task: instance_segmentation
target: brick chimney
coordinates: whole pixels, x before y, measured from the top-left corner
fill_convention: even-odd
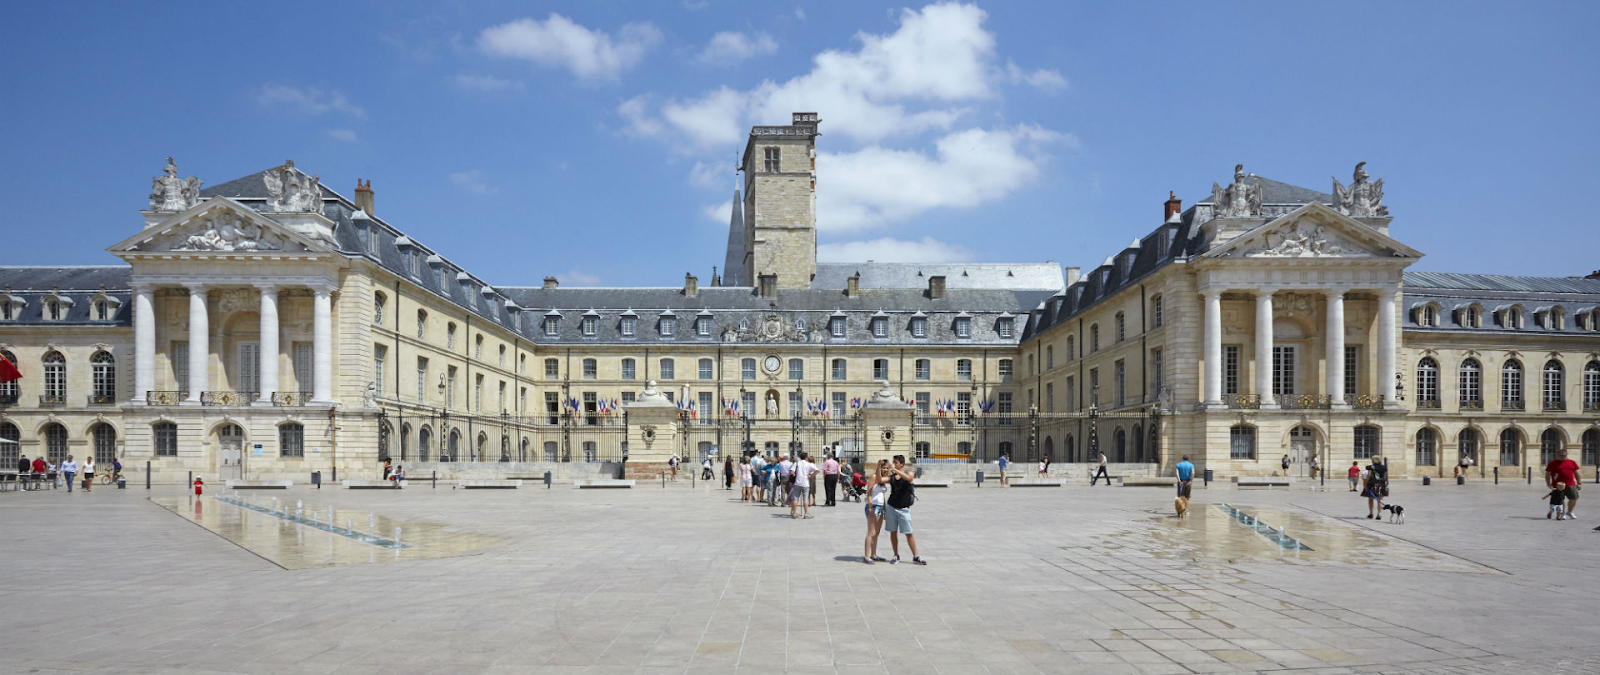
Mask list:
[[[1169,191],[1169,198],[1165,203],[1163,222],[1169,222],[1173,220],[1176,215],[1181,213],[1182,209],[1182,203],[1180,199],[1176,198],[1174,192]]]
[[[1600,280],[1600,270],[1595,270],[1585,277],[1585,279],[1596,280]]]
[[[698,293],[698,282],[697,277],[690,273],[685,273],[684,294],[687,297],[695,297]]]
[[[560,286],[557,278],[553,276],[545,276],[543,282],[543,289],[556,289]]]
[[[946,288],[946,277],[941,275],[933,275],[928,278],[928,294],[931,299],[944,299]]]
[[[777,284],[777,274],[758,274],[758,286],[757,288],[759,297],[772,298],[776,296]]]
[[[858,297],[860,292],[859,286],[860,276],[858,271],[847,279],[847,284],[846,293],[847,297]]]
[[[364,181],[358,178],[357,185],[354,192],[354,202],[357,207],[365,212],[369,215],[375,215],[375,211],[374,194],[371,188],[371,180]]]

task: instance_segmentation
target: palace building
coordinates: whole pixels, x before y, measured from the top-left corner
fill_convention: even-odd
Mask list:
[[[0,387],[0,464],[24,455],[117,457],[135,474],[148,462],[155,481],[181,480],[187,475],[305,480],[311,471],[371,475],[386,456],[414,475],[589,475],[656,470],[672,453],[687,458],[832,447],[867,458],[903,451],[930,471],[962,476],[1005,453],[1022,462],[1048,454],[1062,474],[1078,478],[1100,451],[1124,474],[1166,473],[1182,454],[1219,476],[1279,474],[1283,454],[1305,476],[1312,456],[1331,471],[1379,455],[1401,476],[1446,475],[1463,453],[1474,458],[1474,477],[1536,466],[1565,448],[1586,467],[1600,466],[1600,277],[1518,277],[1407,271],[1419,257],[1382,203],[1383,186],[1358,165],[1352,182],[1323,193],[1235,170],[1232,180],[1187,209],[1172,196],[1156,226],[1088,272],[1054,263],[832,263],[816,261],[816,147],[821,121],[815,113],[795,113],[790,125],[751,129],[720,272],[663,288],[572,288],[557,279],[484,281],[379,215],[370,181],[345,197],[289,163],[206,189],[168,163],[135,232],[107,249],[126,264],[88,267],[0,267],[0,349],[25,375]]]

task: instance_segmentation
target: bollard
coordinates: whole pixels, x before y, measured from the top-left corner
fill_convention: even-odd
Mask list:
[[[1494,480],[1494,484],[1498,486],[1499,476],[1499,466],[1495,466],[1493,472]]]
[[[146,465],[146,486],[147,490],[151,490],[151,477],[150,472],[151,462],[147,460]],[[1600,472],[1600,469],[1597,469],[1597,472]]]
[[[336,466],[332,468],[332,472],[331,476],[332,482],[336,483],[338,482],[337,473],[337,468]]]
[[[1527,483],[1531,486],[1531,467],[1525,467],[1525,472],[1527,479]]]
[[[666,474],[667,473],[663,472],[660,474],[661,478],[661,486],[664,490],[666,482]]]
[[[1424,475],[1422,478],[1422,486],[1431,486],[1431,477]]]
[[[544,482],[547,488],[550,489],[552,485],[552,471],[545,471],[543,477]]]
[[[1456,475],[1456,483],[1459,487],[1459,485],[1464,485],[1465,479],[1465,475]]]
[[[437,488],[437,471],[432,471],[432,477],[431,481],[433,490]]]
[[[189,476],[187,484],[192,487],[194,483],[193,480],[193,471],[188,472]],[[223,484],[226,485],[226,483]]]
[[[977,470],[975,476],[976,487],[981,487],[985,477],[985,473],[981,470]]]

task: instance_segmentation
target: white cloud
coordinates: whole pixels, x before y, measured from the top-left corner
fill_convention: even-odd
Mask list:
[[[697,186],[707,188],[720,188],[734,186],[735,182],[732,163],[724,166],[714,162],[709,163],[697,161],[690,171],[690,177],[691,183]]]
[[[818,260],[824,262],[859,262],[869,260],[877,262],[913,262],[936,263],[972,261],[974,254],[963,246],[942,242],[929,237],[924,237],[919,240],[911,241],[891,238],[823,244],[818,245]]]
[[[570,270],[560,277],[564,282],[582,285],[593,286],[599,284],[602,280],[600,276],[586,273],[575,267]]]
[[[635,135],[644,136],[655,136],[661,134],[665,129],[660,120],[651,109],[653,97],[648,94],[643,94],[624,101],[618,107],[618,113],[628,121],[627,131]]]
[[[818,172],[823,182],[817,193],[819,230],[838,232],[867,230],[903,221],[935,208],[970,208],[1005,197],[1035,181],[1048,157],[1045,146],[1058,143],[1074,145],[1073,137],[1030,125],[994,130],[970,129],[949,134],[935,140],[933,154],[872,146],[854,152],[818,154]]]
[[[301,88],[283,85],[264,85],[257,91],[256,99],[261,105],[276,109],[289,108],[308,115],[320,115],[331,112],[341,112],[357,119],[365,119],[365,110],[352,103],[337,91],[325,91],[312,87]]]
[[[511,90],[521,91],[526,87],[522,82],[487,75],[465,74],[459,74],[454,77],[455,86],[464,90],[483,92],[497,92]]]
[[[806,15],[802,7],[796,7],[794,11],[794,15],[797,19],[802,20],[806,19]]]
[[[695,148],[719,147],[743,137],[748,125],[786,120],[791,111],[821,111],[829,132],[864,142],[948,128],[968,111],[961,104],[993,96],[992,79],[1001,75],[994,62],[995,37],[982,27],[987,14],[975,6],[947,3],[901,12],[899,29],[887,35],[858,33],[859,48],[854,51],[827,50],[814,57],[812,71],[781,83],[767,81],[746,92],[722,87],[691,101],[669,100],[662,105],[662,115],[674,128],[674,140]],[[653,136],[663,130],[636,128],[635,132]],[[631,115],[625,110],[618,110],[631,121],[649,117]]]
[[[351,143],[360,142],[356,132],[350,129],[327,129],[326,134],[333,139]]]
[[[1009,80],[1015,84],[1026,84],[1045,91],[1056,91],[1066,88],[1067,83],[1064,77],[1054,70],[1040,69],[1031,72],[1027,72],[1009,60],[1006,65],[1006,73]]]
[[[682,5],[685,10],[697,12],[709,8],[710,4],[708,0],[683,0]]]
[[[498,192],[499,188],[488,184],[485,180],[486,174],[482,169],[472,169],[472,170],[450,174],[449,178],[452,183],[473,194],[480,195],[490,195]]]
[[[552,13],[546,20],[520,19],[484,29],[478,39],[478,47],[486,53],[496,56],[529,60],[546,67],[566,68],[578,79],[588,81],[615,80],[621,72],[638,63],[646,52],[661,40],[661,31],[649,23],[632,23],[622,26],[616,37],[603,31],[586,28],[559,14]]]
[[[731,219],[732,200],[726,200],[719,204],[705,205],[701,207],[701,211],[702,215],[712,222],[725,226],[729,224]]]
[[[774,53],[778,47],[776,40],[763,31],[749,35],[740,32],[724,31],[714,35],[697,58],[701,62],[710,64],[729,65],[741,60]]]

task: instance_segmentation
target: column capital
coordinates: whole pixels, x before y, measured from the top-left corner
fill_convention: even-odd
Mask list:
[[[199,293],[205,293],[210,290],[210,286],[205,283],[194,282],[190,283],[186,283],[182,286],[192,294]]]
[[[1345,289],[1326,289],[1322,292],[1328,299],[1337,298],[1342,299],[1348,291]]]
[[[264,293],[267,292],[277,292],[280,288],[280,284],[273,282],[257,282],[251,285]]]
[[[1261,287],[1252,289],[1258,298],[1270,298],[1282,289],[1274,287]]]
[[[308,284],[308,287],[317,295],[329,296],[338,289],[337,285],[331,282],[318,283]]]
[[[1224,289],[1207,288],[1205,289],[1201,289],[1197,292],[1203,297],[1208,298],[1214,297],[1219,298],[1226,292]]]

